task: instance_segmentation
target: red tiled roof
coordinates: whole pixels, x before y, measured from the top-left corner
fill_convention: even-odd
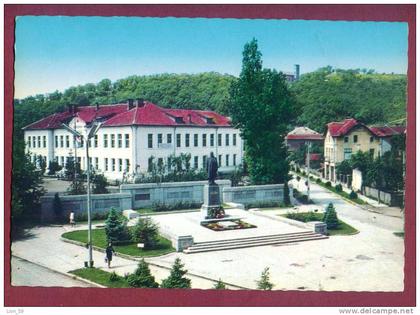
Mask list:
[[[350,119],[345,119],[344,121],[338,122],[331,122],[327,124],[328,130],[329,131],[331,136],[334,137],[339,137],[344,135],[348,133],[354,126],[361,124],[356,120],[352,118]]]
[[[319,134],[320,135],[299,135],[293,134],[291,135],[287,135],[286,138],[288,140],[317,140],[321,141],[324,140],[323,136]]]
[[[54,114],[40,120],[23,128],[26,129],[53,129],[60,128],[62,123],[66,123],[74,117],[78,117],[87,123],[89,123],[96,119],[103,118],[104,122],[102,126],[146,125],[174,126],[179,125],[218,126],[230,126],[229,118],[211,111],[192,110],[180,109],[166,109],[149,102],[145,102],[143,106],[134,107],[129,110],[127,104],[105,105],[101,105],[98,110],[95,106],[89,106],[77,107],[74,113],[68,111]],[[182,121],[175,121],[182,118]],[[207,121],[208,117],[212,121]]]
[[[406,130],[406,127],[404,126],[373,126],[368,128],[377,136],[380,137],[387,137],[395,135],[404,134]]]

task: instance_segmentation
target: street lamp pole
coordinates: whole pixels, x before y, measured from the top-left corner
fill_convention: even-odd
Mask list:
[[[308,140],[307,145],[307,192],[308,202],[310,199],[310,152],[311,144]]]

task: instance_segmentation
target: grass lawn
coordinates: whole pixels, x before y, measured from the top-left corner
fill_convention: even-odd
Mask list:
[[[131,243],[124,245],[113,245],[114,250],[118,253],[139,257],[158,256],[166,254],[176,250],[172,247],[171,241],[159,235],[159,241],[156,249],[138,249],[136,243]],[[92,229],[92,245],[105,249],[107,244],[105,229]],[[61,237],[84,243],[87,243],[88,231],[86,230],[80,230],[64,233]]]
[[[333,186],[328,187],[325,183],[321,182],[316,182],[315,180],[311,180],[312,182],[317,184],[327,189],[332,192],[337,194],[344,198],[361,205],[363,205],[367,204],[366,202],[359,198],[355,199],[351,199],[348,193],[343,191],[341,192],[337,192]]]
[[[405,236],[405,232],[394,232],[393,234],[399,237],[404,238]]]
[[[299,215],[294,215],[294,217],[290,217],[290,214],[284,214],[280,215],[280,216],[295,220],[302,222],[321,221],[323,217],[323,213],[307,212],[301,212],[297,214]],[[339,219],[339,224],[338,228],[334,229],[328,229],[328,234],[329,236],[340,235],[352,235],[358,233],[359,231],[350,225],[340,220]]]
[[[100,269],[94,268],[83,268],[74,270],[68,272],[82,278],[89,280],[93,282],[107,287],[114,288],[128,288],[129,286],[126,280],[122,277],[117,275],[117,279],[113,281],[110,280],[111,273]]]

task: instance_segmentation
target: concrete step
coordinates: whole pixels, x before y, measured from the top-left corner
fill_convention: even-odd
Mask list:
[[[315,233],[312,231],[305,231],[301,232],[286,233],[280,234],[274,234],[258,236],[249,237],[237,238],[222,240],[207,241],[199,242],[194,243],[194,245],[199,245],[214,244],[230,242],[242,242],[256,240],[268,239],[278,237],[292,237],[298,235],[312,235]]]
[[[245,248],[251,247],[273,245],[277,245],[300,242],[315,240],[319,240],[328,238],[329,237],[321,234],[313,233],[306,233],[302,235],[297,235],[301,233],[295,233],[295,235],[280,236],[278,235],[271,238],[266,237],[262,239],[255,238],[250,240],[227,242],[231,240],[220,241],[210,244],[194,244],[188,248],[184,250],[184,253],[190,254],[191,253],[196,253],[214,251]]]

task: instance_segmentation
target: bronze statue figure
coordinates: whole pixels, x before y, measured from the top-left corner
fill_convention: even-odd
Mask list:
[[[215,180],[217,176],[218,164],[217,160],[214,156],[213,152],[211,152],[210,155],[209,159],[207,161],[208,179],[208,183],[211,184],[215,184]]]

